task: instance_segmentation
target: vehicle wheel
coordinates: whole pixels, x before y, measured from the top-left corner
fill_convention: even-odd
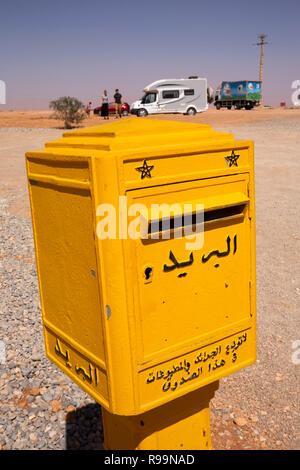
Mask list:
[[[193,107],[189,108],[188,109],[186,113],[187,115],[192,116],[196,114],[196,112],[195,108],[191,108]]]
[[[227,106],[227,108],[229,111],[232,107],[233,106]]]
[[[219,110],[221,109],[221,104],[219,103],[216,104],[216,109]]]
[[[124,116],[128,116],[128,111],[127,110],[123,110],[122,115]]]
[[[137,116],[140,117],[146,117],[148,114],[147,110],[143,108],[141,110],[140,108],[137,112]]]
[[[251,110],[252,109],[251,105],[246,105],[245,108],[247,110]]]

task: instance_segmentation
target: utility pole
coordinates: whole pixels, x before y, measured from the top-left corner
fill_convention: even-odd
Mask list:
[[[261,34],[257,36],[260,40],[261,41],[253,44],[254,45],[261,46],[260,64],[259,79],[261,83],[261,94],[260,105],[262,104],[263,88],[263,64],[264,46],[265,44],[269,44],[269,43],[265,41],[265,39],[267,35],[265,34]]]

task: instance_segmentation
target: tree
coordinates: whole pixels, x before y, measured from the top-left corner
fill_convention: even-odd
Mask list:
[[[83,112],[84,104],[75,97],[64,96],[56,100],[52,100],[48,106],[55,111],[54,116],[56,118],[64,121],[66,128],[71,128],[73,123],[79,124],[85,117],[85,113]]]

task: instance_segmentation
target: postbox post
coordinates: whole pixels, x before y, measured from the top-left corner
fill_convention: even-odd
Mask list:
[[[130,417],[114,415],[102,408],[102,417],[104,429],[104,447],[108,450],[212,450],[210,427],[209,403],[218,387],[218,382],[214,382],[190,394],[140,415]]]

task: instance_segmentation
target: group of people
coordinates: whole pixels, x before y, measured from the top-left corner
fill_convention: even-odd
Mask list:
[[[107,90],[104,90],[103,94],[101,98],[101,117],[105,118],[103,119],[108,121],[109,117],[109,111],[108,106],[109,104]],[[119,89],[115,90],[114,98],[114,102],[116,117],[114,118],[121,118],[122,116],[122,96],[119,91]],[[89,102],[86,108],[86,113],[89,118],[90,114],[92,106],[92,102]]]

